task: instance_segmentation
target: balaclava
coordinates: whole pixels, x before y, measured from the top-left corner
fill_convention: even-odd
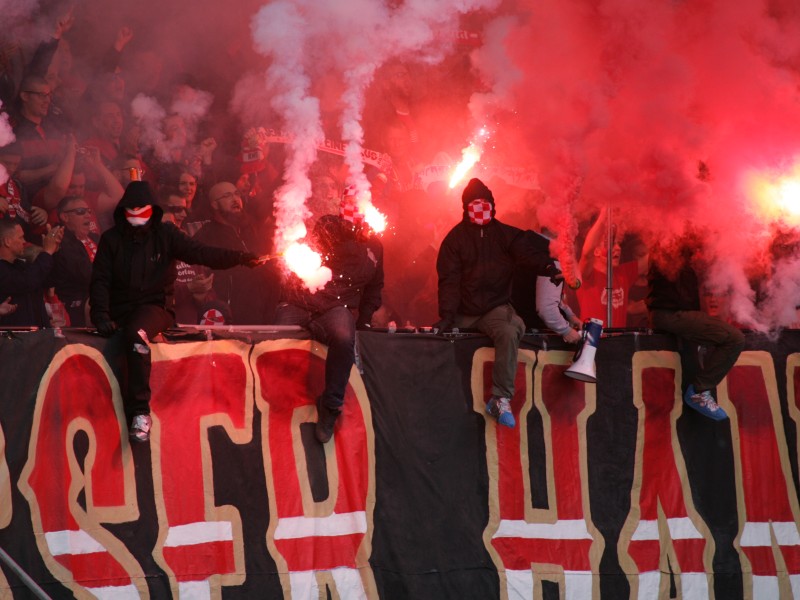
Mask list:
[[[469,181],[462,194],[462,202],[465,214],[469,219],[471,223],[482,226],[488,224],[494,216],[495,212],[494,198],[490,189],[480,179],[474,178]]]

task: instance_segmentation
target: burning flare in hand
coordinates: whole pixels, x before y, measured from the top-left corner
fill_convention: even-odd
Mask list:
[[[286,265],[293,272],[304,282],[311,292],[313,292],[322,287],[332,278],[332,271],[327,267],[322,266],[322,257],[305,243],[294,242],[282,253]]]

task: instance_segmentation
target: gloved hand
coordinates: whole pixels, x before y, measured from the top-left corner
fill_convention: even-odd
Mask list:
[[[243,252],[240,257],[240,264],[247,267],[252,268],[256,267],[262,264],[259,256],[253,253],[247,252]]]
[[[97,330],[99,334],[105,337],[111,337],[118,328],[115,322],[106,316],[102,317],[96,317],[93,321]]]
[[[441,319],[432,326],[434,333],[438,333],[438,334],[451,332],[453,328],[453,321],[450,317]]]
[[[547,276],[554,285],[558,285],[564,281],[564,277],[561,271],[557,268],[552,261],[545,266],[544,271],[544,276]]]
[[[371,324],[373,313],[363,314],[359,313],[359,316],[356,322],[356,330],[363,330],[367,329],[367,330],[371,328]]]

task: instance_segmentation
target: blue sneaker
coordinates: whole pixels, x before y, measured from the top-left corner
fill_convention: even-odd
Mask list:
[[[486,406],[486,412],[496,419],[499,424],[511,428],[515,428],[515,419],[511,410],[509,399],[495,396],[492,396]]]
[[[709,390],[705,390],[697,394],[693,385],[689,385],[683,397],[684,403],[694,410],[707,417],[717,421],[725,420],[729,417],[722,408],[717,404]]]

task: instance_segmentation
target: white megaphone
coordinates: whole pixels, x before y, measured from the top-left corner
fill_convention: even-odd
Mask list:
[[[569,368],[565,370],[565,375],[584,382],[592,383],[596,383],[596,373],[594,361],[598,343],[602,334],[603,326],[603,321],[595,318],[591,318],[584,323],[583,334],[583,338],[573,358],[573,363]]]

